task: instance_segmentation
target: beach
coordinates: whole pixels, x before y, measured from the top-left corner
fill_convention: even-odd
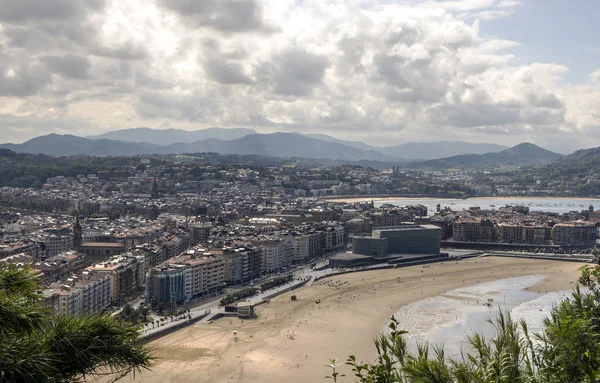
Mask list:
[[[550,292],[570,290],[578,277],[581,264],[564,262],[493,257],[432,264],[425,268],[421,266],[346,274],[323,279],[313,284],[282,295],[256,308],[258,318],[250,320],[223,318],[208,324],[191,326],[149,343],[157,360],[151,371],[122,378],[124,382],[320,382],[330,372],[325,366],[331,357],[343,361],[351,354],[355,354],[359,360],[372,361],[377,354],[372,340],[381,330],[388,319],[395,314],[402,327],[401,308],[423,299],[442,296],[446,293],[478,284],[512,278],[531,276],[537,278],[529,283],[528,291],[542,295]],[[343,366],[342,372],[349,376],[346,381],[353,382],[351,371]],[[94,381],[107,382],[111,379],[106,377]],[[289,299],[292,294],[297,296],[296,302]],[[234,340],[233,331],[237,331],[238,341]]]

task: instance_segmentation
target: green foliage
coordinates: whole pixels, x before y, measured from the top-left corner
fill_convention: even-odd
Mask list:
[[[289,275],[275,278],[266,282],[261,284],[260,288],[262,291],[270,289],[290,282],[293,280],[293,275]]]
[[[234,292],[221,299],[220,302],[221,306],[224,306],[232,303],[239,300],[255,295],[258,291],[256,288],[247,288],[237,291]]]
[[[490,340],[477,333],[468,337],[468,346],[458,359],[445,356],[443,347],[418,344],[416,353],[407,352],[406,332],[398,330],[399,322],[392,317],[389,333],[379,335],[374,342],[379,356],[374,363],[359,362],[353,355],[346,360],[358,381],[364,383],[505,383],[595,383],[600,381],[600,265],[583,267],[580,282],[591,291],[583,294],[578,287],[574,290],[571,298],[563,301],[552,310],[550,317],[544,321],[544,330],[539,334],[531,335],[525,321],[515,322],[508,313],[499,312],[495,320],[488,321],[495,326],[495,334]],[[329,367],[334,372],[326,378],[337,380],[341,376],[334,359]]]
[[[149,352],[138,340],[139,332],[137,328],[124,325],[109,314],[92,314],[81,316],[52,316],[52,310],[46,307],[41,297],[37,292],[39,287],[31,269],[9,265],[0,267],[0,341],[3,345],[0,349],[0,382],[58,382],[63,383],[80,381],[87,375],[114,372],[140,371],[149,367],[151,360]]]
[[[149,310],[144,306],[140,307],[137,309],[133,308],[130,304],[126,304],[121,311],[117,316],[119,320],[135,325],[139,324],[140,322],[144,323],[148,322],[148,316]]]
[[[4,150],[0,154],[0,186],[41,188],[48,178],[59,176],[74,177],[78,174],[82,174],[97,173],[101,171],[110,171],[121,169],[125,166],[135,166],[139,161],[139,157],[54,157],[43,155],[16,153]]]

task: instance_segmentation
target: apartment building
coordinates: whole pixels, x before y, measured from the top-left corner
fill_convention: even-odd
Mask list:
[[[496,229],[494,223],[489,220],[474,221],[468,220],[462,220],[454,222],[453,226],[453,237],[454,241],[475,242],[495,242],[496,238]]]
[[[108,307],[111,303],[111,280],[109,275],[84,271],[83,273],[69,278],[65,281],[54,284],[50,289],[45,290],[45,295],[54,298],[54,304],[55,314],[60,315],[78,315],[100,311]]]
[[[325,230],[325,245],[324,250],[329,252],[344,248],[346,241],[346,231],[343,225],[330,225]]]
[[[191,228],[191,242],[194,244],[202,243],[203,244],[207,243],[212,231],[212,225],[209,223],[196,223]]]
[[[293,242],[293,256],[292,263],[297,264],[304,263],[309,257],[310,235],[305,235],[294,233],[292,234]]]
[[[261,256],[261,273],[266,274],[276,272],[291,265],[292,259],[294,255],[295,243],[291,236],[287,239],[267,240],[254,243],[258,250]]]
[[[497,237],[499,242],[506,243],[524,243],[523,233],[523,229],[520,225],[506,224],[500,224],[498,227],[498,235]]]
[[[248,283],[260,276],[261,260],[260,252],[256,249],[245,246],[238,247],[228,247],[219,252],[226,259],[225,278],[225,283],[229,286],[233,286]]]
[[[131,255],[125,255],[114,257],[105,262],[95,264],[87,268],[88,271],[102,275],[109,275],[111,282],[111,300],[117,304],[123,305],[127,299],[134,297],[141,293],[145,282],[145,274],[144,261],[143,257],[138,257]]]
[[[570,245],[591,247],[596,245],[598,238],[598,229],[593,225],[576,222],[570,223],[560,223],[555,225],[552,230],[552,236],[555,245]]]
[[[225,279],[226,259],[221,255],[212,253],[200,248],[192,249],[160,266],[152,269],[147,279],[147,299],[152,304],[163,304],[188,300],[220,292],[224,285]]]
[[[42,258],[48,258],[53,257],[59,254],[69,251],[73,249],[73,236],[71,235],[60,236],[52,234],[39,237],[37,240],[40,244],[41,250],[40,254]]]

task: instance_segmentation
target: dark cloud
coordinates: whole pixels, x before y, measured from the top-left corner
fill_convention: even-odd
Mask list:
[[[378,73],[384,81],[385,81],[400,89],[405,89],[410,87],[408,80],[404,77],[403,73],[405,61],[403,58],[385,54],[381,54],[374,57],[374,63]]]
[[[165,8],[175,12],[188,22],[197,27],[208,27],[220,31],[230,33],[253,32],[272,32],[274,29],[266,24],[263,19],[261,7],[258,5],[256,0],[159,0],[159,4]]]
[[[563,103],[554,93],[546,92],[542,92],[538,93],[531,93],[527,95],[527,100],[530,105],[539,107],[555,109],[565,108]]]
[[[209,59],[204,64],[204,68],[208,76],[215,81],[221,84],[227,85],[240,84],[248,84],[252,83],[252,79],[246,74],[242,65],[236,62],[229,62],[216,59]]]
[[[98,42],[89,49],[91,53],[97,56],[117,59],[120,60],[142,60],[148,57],[149,54],[147,48],[131,41],[128,41],[123,44],[115,46],[108,46]]]
[[[0,22],[11,24],[20,24],[28,22],[47,21],[54,21],[58,22],[82,18],[90,11],[100,11],[104,6],[104,0],[0,0]]]
[[[430,115],[433,122],[445,126],[451,126],[463,128],[485,127],[488,126],[498,131],[513,131],[502,126],[514,124],[510,129],[515,129],[515,126],[523,126],[523,124],[544,126],[564,123],[564,111],[561,109],[553,109],[528,105],[517,102],[510,103],[478,104],[471,103],[451,104],[438,106],[430,110]]]
[[[488,125],[497,126],[519,123],[519,113],[520,109],[511,105],[501,104],[479,104],[463,103],[459,104],[442,105],[432,108],[429,112],[431,118],[434,123],[444,126],[452,126],[456,127],[469,128]]]
[[[45,65],[37,63],[29,63],[24,60],[13,60],[8,56],[0,55],[0,96],[7,96],[26,97],[37,93],[42,88],[51,81],[51,75]]]
[[[88,78],[91,66],[90,61],[87,57],[70,55],[63,56],[44,56],[41,60],[50,66],[53,72],[69,78],[82,79]]]
[[[152,92],[148,91],[140,94],[136,106],[136,110],[141,117],[146,118],[168,118],[192,121],[203,121],[217,113],[217,100],[211,98],[193,94],[191,95],[176,95],[169,92]]]
[[[329,60],[324,56],[311,53],[298,49],[288,49],[277,56],[268,64],[263,65],[258,71],[260,78],[268,82],[274,93],[285,96],[305,96],[310,95],[315,87],[321,84],[326,70],[330,64]]]

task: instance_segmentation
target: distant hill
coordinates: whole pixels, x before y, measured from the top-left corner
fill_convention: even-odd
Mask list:
[[[43,154],[51,156],[71,156],[75,155],[108,156],[151,154],[173,154],[210,152],[224,154],[255,155],[276,157],[342,160],[343,161],[378,161],[394,163],[408,162],[407,158],[433,156],[434,152],[423,154],[438,147],[441,153],[445,153],[442,148],[453,146],[453,150],[480,150],[486,146],[495,149],[501,146],[490,144],[471,144],[462,142],[421,144],[417,143],[400,145],[393,148],[376,148],[360,142],[339,140],[326,135],[306,135],[295,133],[249,134],[233,139],[224,139],[211,138],[193,141],[181,141],[173,142],[179,134],[193,137],[187,133],[198,134],[209,130],[191,132],[176,130],[161,131],[143,128],[111,132],[120,137],[130,136],[137,132],[137,139],[155,141],[168,132],[173,132],[171,139],[163,138],[161,145],[147,142],[133,142],[103,138],[85,138],[72,135],[63,135],[53,134],[37,137],[22,144],[1,144],[0,148],[10,149],[20,153]],[[545,163],[557,159],[560,155],[538,147],[532,144],[522,144],[498,153],[474,154],[466,154],[421,162],[412,162],[410,166],[434,168],[488,166],[491,164],[516,165]],[[233,130],[234,134],[242,135],[246,129]],[[220,134],[227,130],[216,128],[213,132]],[[412,152],[420,147],[421,153]],[[411,148],[405,150],[397,148]]]
[[[295,134],[300,134],[304,136],[328,142],[337,143],[347,146],[357,148],[363,150],[374,150],[379,151],[378,148],[362,142],[358,141],[353,141],[338,139],[334,137],[324,134],[315,134],[311,133],[307,134],[299,133]]]
[[[380,153],[374,150],[365,150],[347,146],[336,142],[329,142],[294,133],[273,133],[271,134],[253,134],[235,140],[227,141],[211,139],[187,144],[177,143],[164,148],[167,152],[175,153],[214,152],[224,154],[254,154],[264,156],[314,158],[322,158],[352,161],[362,160],[393,161],[397,159]]]
[[[348,146],[366,150],[375,150],[385,155],[399,159],[416,160],[427,160],[447,157],[465,154],[481,154],[495,152],[499,152],[508,148],[501,145],[485,143],[472,143],[461,141],[445,141],[426,143],[412,142],[389,147],[380,147],[372,146],[362,142],[341,140],[324,134],[303,134],[303,135],[325,141],[339,143]]]
[[[145,143],[137,143],[103,139],[91,139],[68,135],[51,134],[34,138],[22,144],[1,144],[0,148],[10,149],[16,152],[60,156],[86,155],[95,156],[153,154],[173,154],[210,152],[226,154],[256,155],[278,157],[318,158],[351,161],[365,160],[382,161],[397,161],[396,158],[389,157],[373,150],[363,150],[332,142],[328,142],[292,133],[274,133],[272,134],[252,134],[230,141],[215,139],[209,139],[188,143],[176,143],[162,146]]]
[[[600,173],[600,147],[592,148],[591,149],[579,150],[569,155],[563,157],[557,162],[539,169],[539,173],[548,175],[552,178],[570,178],[575,177],[585,179],[589,177],[596,179]]]
[[[199,141],[208,139],[231,140],[240,138],[250,134],[256,134],[256,130],[250,129],[236,128],[232,129],[212,128],[190,131],[179,129],[165,129],[165,130],[146,128],[137,128],[118,130],[109,132],[96,136],[86,137],[92,139],[106,139],[138,143],[148,143],[158,145],[168,145],[176,143],[186,143]]]
[[[22,144],[1,144],[0,148],[10,149],[16,152],[22,153],[43,154],[53,156],[69,156],[78,155],[101,156],[133,155],[156,152],[160,146],[144,143],[133,143],[103,139],[93,140],[72,135],[68,135],[48,134],[50,135],[41,136],[34,138]]]
[[[469,154],[431,160],[410,164],[411,167],[440,169],[453,168],[470,168],[496,166],[509,166],[538,165],[558,160],[563,156],[530,143],[522,143],[497,153],[475,154]]]
[[[501,145],[485,143],[472,143],[460,141],[439,141],[441,142],[423,143],[408,143],[390,147],[374,148],[383,154],[403,158],[408,158],[414,160],[426,160],[449,157],[468,154],[481,154],[499,152],[507,149],[507,147]]]

